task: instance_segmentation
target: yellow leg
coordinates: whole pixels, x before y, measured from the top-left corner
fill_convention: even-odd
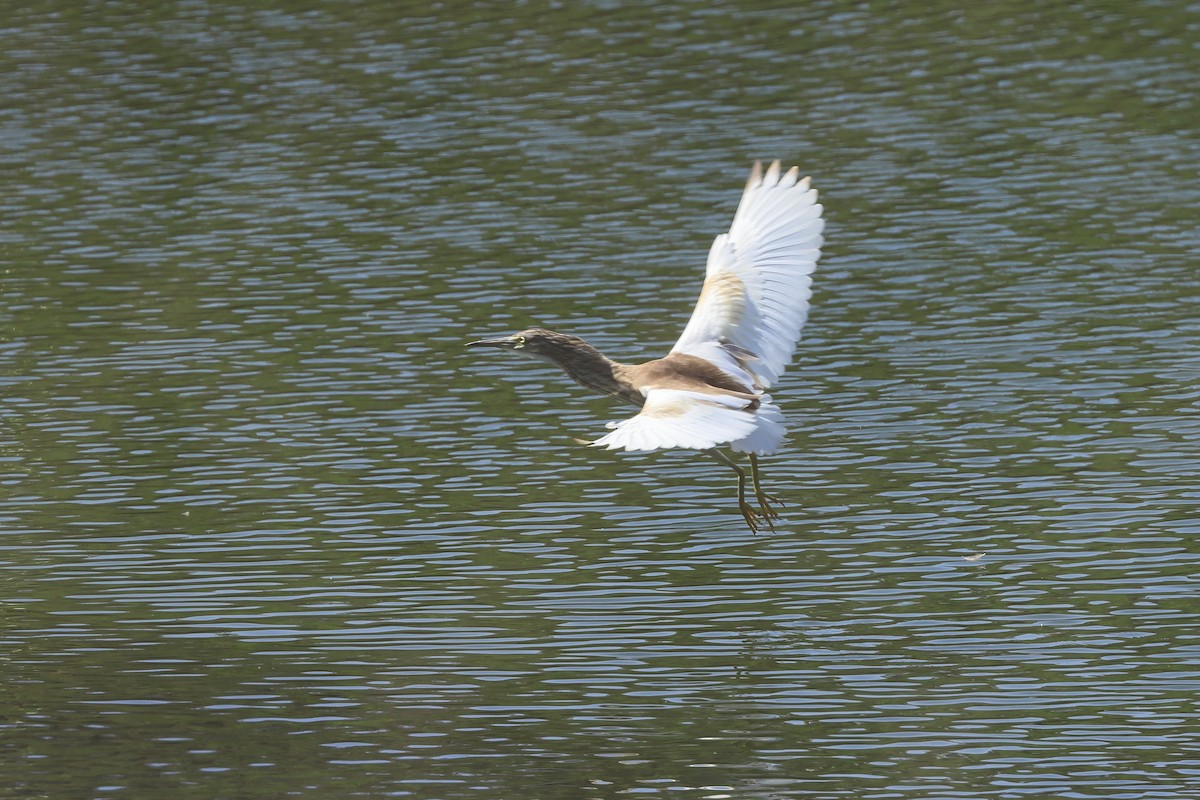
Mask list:
[[[749,458],[752,469],[752,478],[754,491],[760,507],[762,516],[769,521],[780,517],[779,513],[770,506],[772,502],[782,507],[783,502],[776,497],[765,493],[760,482],[760,471],[757,456],[751,452]]]
[[[778,516],[763,501],[764,495],[759,495],[759,489],[757,485],[757,474],[754,474],[755,490],[764,511],[759,511],[747,502],[745,498],[746,476],[745,470],[729,457],[715,447],[706,451],[719,462],[733,469],[738,476],[738,498],[739,508],[746,522],[752,533],[756,534],[759,529],[759,519],[765,522],[774,533],[773,518]]]

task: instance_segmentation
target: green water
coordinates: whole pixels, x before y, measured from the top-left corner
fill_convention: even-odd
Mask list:
[[[826,2],[783,11],[766,4],[526,4],[488,11],[471,4],[41,3],[10,11],[0,33],[0,583],[0,797],[175,798],[853,798],[860,800],[1200,797],[1197,495],[1200,112],[1194,86],[1198,14],[1183,3],[886,7]],[[793,424],[792,441],[763,467],[788,510],[775,535],[750,536],[734,506],[730,476],[714,463],[681,452],[627,457],[575,446],[627,412],[580,390],[550,368],[462,349],[464,341],[539,324],[580,334],[623,361],[655,357],[671,346],[692,307],[710,240],[728,225],[751,160],[781,158],[811,173],[827,207],[827,245],[798,362],[773,392]]]

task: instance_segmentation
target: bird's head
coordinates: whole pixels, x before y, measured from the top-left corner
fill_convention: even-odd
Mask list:
[[[578,337],[559,333],[541,328],[531,328],[506,337],[468,342],[467,347],[493,347],[544,360],[557,364],[569,363],[573,355],[595,349]]]

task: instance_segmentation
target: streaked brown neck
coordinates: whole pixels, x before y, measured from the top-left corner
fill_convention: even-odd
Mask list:
[[[550,358],[576,382],[582,386],[598,393],[616,397],[638,406],[643,404],[644,396],[631,385],[624,377],[625,366],[609,359],[593,346],[581,340],[568,352],[557,353]]]

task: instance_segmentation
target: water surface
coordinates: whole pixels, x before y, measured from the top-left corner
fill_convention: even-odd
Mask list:
[[[13,13],[3,32],[0,227],[0,487],[4,699],[0,703],[0,797],[340,797],[1051,798],[1200,798],[1197,604],[1198,283],[1196,9],[1170,2],[1117,9],[1008,3],[972,11],[935,3],[919,13],[828,2],[790,11],[698,3],[541,5],[496,12],[452,4],[411,13],[387,3],[258,7],[200,2],[79,7],[43,1]],[[710,238],[727,227],[751,160],[780,157],[812,174],[828,208],[827,247],[799,360],[774,393],[794,424],[790,445],[763,463],[770,486],[789,506],[777,533],[752,536],[740,521],[728,472],[696,455],[619,456],[576,446],[625,413],[540,365],[462,349],[463,341],[539,324],[581,334],[622,361],[652,358],[668,349],[692,308]]]

